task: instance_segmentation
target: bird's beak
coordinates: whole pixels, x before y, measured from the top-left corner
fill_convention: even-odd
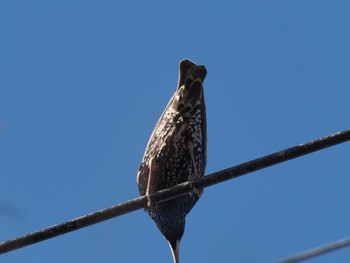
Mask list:
[[[174,242],[169,242],[169,243],[172,253],[174,261],[174,263],[179,263],[179,242],[181,241],[177,240],[175,241],[177,242],[172,243]]]

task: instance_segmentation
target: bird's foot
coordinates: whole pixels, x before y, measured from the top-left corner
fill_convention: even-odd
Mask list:
[[[146,194],[145,195],[147,199],[147,203],[145,205],[144,209],[147,211],[151,205],[152,201],[151,203],[151,197],[148,190],[147,192],[146,190]]]
[[[155,165],[155,158],[152,157],[149,162],[149,174],[147,184],[146,194],[145,194],[147,198],[147,207],[144,209],[146,210],[151,206],[150,189],[152,185],[152,175]]]
[[[194,186],[193,187],[193,182],[199,179],[201,177],[197,174],[196,174],[189,176],[188,181],[189,179],[189,184],[194,193],[196,194],[199,199],[200,197],[201,196],[203,192],[203,188],[198,188]]]
[[[150,195],[147,195],[147,207],[150,207],[151,205],[151,200]]]
[[[186,145],[190,155],[193,167],[193,174],[191,173],[188,177],[188,179],[190,186],[195,194],[196,194],[199,199],[203,192],[203,189],[201,188],[199,189],[193,186],[193,182],[196,180],[200,179],[201,177],[198,172],[197,166],[195,160],[193,146],[194,148],[193,142],[189,141],[187,141]]]

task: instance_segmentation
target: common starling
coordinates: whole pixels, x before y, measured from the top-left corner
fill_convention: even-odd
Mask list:
[[[206,121],[206,109],[204,99],[203,86],[203,82],[207,72],[205,67],[201,65],[197,65],[189,60],[182,60],[180,63],[180,69],[178,85],[175,93],[172,97],[155,127],[147,145],[137,177],[138,186],[141,195],[149,195],[159,190],[171,187],[180,183],[188,181],[191,182],[204,176],[206,161],[207,140]],[[186,194],[164,202],[157,203],[149,201],[145,209],[157,225],[159,229],[168,241],[172,252],[175,263],[179,263],[179,243],[183,235],[185,227],[185,218],[198,200],[203,190],[201,189],[192,188],[192,191]]]

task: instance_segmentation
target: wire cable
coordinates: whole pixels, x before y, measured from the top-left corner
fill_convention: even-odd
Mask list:
[[[234,166],[230,168],[213,173],[195,181],[191,185],[187,182],[182,183],[168,189],[164,189],[154,193],[150,197],[152,202],[162,202],[179,196],[185,194],[194,188],[204,188],[222,182],[277,164],[283,162],[329,147],[345,142],[350,140],[350,129],[331,135],[271,154],[263,157]],[[120,204],[70,220],[66,222],[49,227],[0,243],[0,254],[1,254],[51,238],[83,228],[139,209],[145,207],[148,201],[146,196],[142,196]]]
[[[350,245],[350,238],[346,239],[344,239],[328,244],[324,246],[312,249],[301,253],[286,259],[281,260],[276,263],[294,263],[298,262],[314,257],[333,251],[337,249],[343,248]]]

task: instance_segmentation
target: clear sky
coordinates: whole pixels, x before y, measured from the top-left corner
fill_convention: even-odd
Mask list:
[[[147,142],[155,124],[176,88],[179,60],[188,58],[207,67],[208,74],[204,84],[207,108],[208,136],[208,155],[207,174],[314,139],[349,128],[350,66],[350,0],[330,1],[152,1],[40,1],[0,0],[0,241],[6,240],[138,197],[136,174]],[[272,167],[207,189],[187,219],[187,225],[180,249],[182,262],[270,262],[349,236],[350,163],[349,158],[350,142]],[[141,210],[0,256],[0,262],[172,262],[170,250],[166,241],[146,213]],[[314,259],[309,262],[350,262],[350,248]]]

